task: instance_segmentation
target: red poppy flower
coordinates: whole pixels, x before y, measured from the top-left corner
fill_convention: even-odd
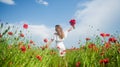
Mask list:
[[[13,35],[13,33],[12,32],[8,32],[9,35]]]
[[[45,38],[44,41],[46,44],[48,41],[48,39]]]
[[[91,38],[86,38],[86,41],[89,41],[90,39]]]
[[[88,48],[92,48],[95,47],[95,44],[92,44],[88,45]]]
[[[75,28],[76,20],[75,19],[71,19],[69,22],[72,27]]]
[[[101,63],[99,64],[101,64],[105,63],[104,62],[103,58],[102,60],[101,58],[99,62]]]
[[[45,47],[42,47],[42,50],[45,50]]]
[[[111,37],[110,39],[109,37],[109,42],[116,42],[117,41],[115,37]]]
[[[45,48],[48,48],[48,45],[45,45]]]
[[[0,37],[1,39],[2,35],[0,32]]]
[[[101,33],[100,36],[105,37],[109,37],[110,35],[111,34]]]
[[[26,47],[25,46],[21,46],[21,51],[24,52],[26,51]]]
[[[106,42],[105,45],[106,48],[109,48],[111,46],[110,42]]]
[[[76,65],[76,67],[80,67],[80,62],[77,62]]]
[[[30,43],[28,46],[28,49],[30,49]]]
[[[19,35],[22,37],[24,37],[24,34],[22,33]]]
[[[104,58],[106,59],[102,59],[98,62],[100,62],[100,64],[104,64],[102,63],[107,64],[109,62],[109,58]]]
[[[39,47],[43,50],[45,50],[46,46],[41,46]]]
[[[31,40],[30,39],[30,44],[34,44],[35,43]]]
[[[28,28],[28,24],[24,24],[23,27],[25,29],[27,29]]]
[[[107,59],[104,59],[104,63],[107,64],[109,62],[109,58],[105,58]]]
[[[101,33],[100,36],[105,37],[107,35],[105,33]]]
[[[106,34],[107,37],[111,36],[109,35],[111,34]]]
[[[42,61],[42,57],[39,55],[37,55],[36,58],[41,61]]]

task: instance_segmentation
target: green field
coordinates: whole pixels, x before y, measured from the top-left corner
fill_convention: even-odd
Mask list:
[[[5,30],[4,26],[6,25],[2,24],[1,24],[0,28],[2,32],[0,35],[0,67],[120,67],[120,36],[118,35],[114,36],[117,38],[113,38],[113,36],[100,36],[99,34],[97,37],[96,35],[94,40],[91,39],[87,40],[84,46],[80,46],[79,48],[75,48],[67,49],[66,52],[66,56],[64,57],[60,57],[58,54],[58,53],[57,49],[43,48],[39,47],[35,47],[34,43],[32,42],[28,39],[24,38],[21,33],[23,32],[18,30],[16,34],[16,30],[11,32],[13,33],[11,34],[9,29],[12,28],[8,26]],[[103,40],[104,42],[101,41]]]

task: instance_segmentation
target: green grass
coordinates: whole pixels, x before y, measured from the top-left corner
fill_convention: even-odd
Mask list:
[[[12,47],[8,47],[7,43],[3,42],[5,43],[0,42],[0,66],[5,67],[65,67],[67,63],[68,67],[75,67],[77,62],[80,62],[80,66],[83,67],[120,67],[120,53],[118,52],[118,48],[120,48],[118,45],[117,47],[114,43],[109,49],[105,48],[104,51],[105,52],[103,56],[100,55],[100,53],[101,53],[103,49],[102,49],[103,47],[102,46],[96,47],[99,49],[96,51],[93,49],[87,47],[89,46],[84,46],[84,48],[81,48],[72,50],[68,50],[65,52],[67,52],[65,57],[64,58],[60,57],[57,53],[59,52],[56,50],[48,49],[42,50],[41,48],[37,48],[33,47],[29,49],[28,50],[28,47],[25,52],[22,52],[20,48],[17,46],[13,44]],[[100,64],[99,61],[100,59],[104,59],[105,58],[109,58],[109,62],[106,64]],[[36,58],[37,55],[39,55],[43,58],[42,59],[41,61]],[[55,54],[51,54],[51,52],[55,52]],[[27,44],[26,46],[27,48]]]

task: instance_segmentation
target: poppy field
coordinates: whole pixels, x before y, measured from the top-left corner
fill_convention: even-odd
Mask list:
[[[17,27],[13,26],[10,26],[7,22],[6,24],[2,23],[0,25],[0,66],[3,67],[120,67],[120,36],[119,34],[115,35],[113,35],[109,33],[101,33],[95,36],[95,39],[92,39],[88,37],[85,39],[84,40],[86,41],[84,45],[80,45],[80,47],[79,48],[73,47],[69,49],[65,50],[66,54],[66,56],[65,57],[61,57],[58,55],[58,51],[57,48],[52,49],[47,46],[36,46],[35,41],[30,39],[30,36],[26,35],[30,32],[26,29],[30,28],[28,24],[22,24],[24,25],[19,28],[22,30],[17,30]],[[46,45],[49,40],[47,39],[43,39]],[[25,34],[23,31],[23,30],[27,31]],[[11,30],[11,28],[13,28],[16,30]],[[29,38],[24,38],[27,37]]]

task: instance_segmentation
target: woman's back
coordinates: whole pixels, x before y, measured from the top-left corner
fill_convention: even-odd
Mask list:
[[[61,39],[58,34],[55,33],[54,36],[54,40],[57,42],[63,42],[66,37],[67,37],[67,33],[69,32],[65,31],[64,34],[64,38]]]

